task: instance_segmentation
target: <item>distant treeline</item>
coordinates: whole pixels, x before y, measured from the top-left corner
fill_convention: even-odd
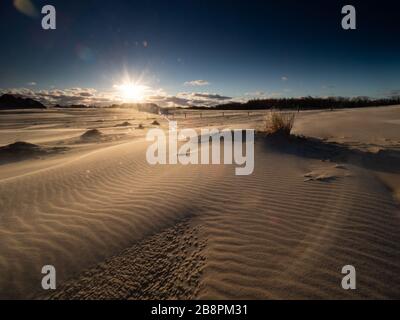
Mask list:
[[[262,99],[250,100],[245,103],[233,102],[219,105],[212,107],[192,107],[189,109],[200,110],[208,110],[212,109],[217,110],[249,110],[272,109],[308,110],[317,109],[328,109],[351,108],[357,108],[375,106],[384,106],[400,104],[400,97],[381,99],[372,99],[365,97],[350,98],[340,97],[318,98],[308,96],[310,97],[294,98],[280,98]]]

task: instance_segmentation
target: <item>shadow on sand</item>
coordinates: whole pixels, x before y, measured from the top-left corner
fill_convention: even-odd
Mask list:
[[[377,171],[391,173],[400,173],[400,151],[392,150],[380,150],[375,153],[358,149],[352,148],[346,145],[337,143],[329,142],[315,138],[291,135],[287,136],[256,134],[256,140],[261,141],[266,149],[303,157],[327,161],[346,163]]]

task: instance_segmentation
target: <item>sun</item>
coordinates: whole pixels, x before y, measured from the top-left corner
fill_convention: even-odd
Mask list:
[[[130,82],[126,82],[121,84],[115,85],[114,86],[119,92],[124,102],[139,102],[144,100],[147,88],[146,86],[137,84]]]

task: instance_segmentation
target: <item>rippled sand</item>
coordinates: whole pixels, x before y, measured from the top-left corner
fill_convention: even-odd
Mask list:
[[[62,153],[34,156],[3,163],[0,168],[0,298],[114,299],[221,299],[400,298],[400,211],[396,196],[399,189],[400,160],[398,165],[392,160],[399,156],[400,136],[400,106],[331,112],[305,112],[298,115],[294,133],[321,139],[316,143],[285,148],[272,146],[261,138],[255,140],[255,172],[249,176],[235,176],[235,167],[228,165],[184,166],[180,165],[150,166],[145,157],[148,144],[143,137],[156,118],[165,129],[168,122],[156,116],[121,110],[83,110],[4,114],[0,126],[0,146],[24,140],[47,148],[60,147],[69,148]],[[185,119],[183,114],[176,115],[181,127],[253,128],[262,126],[264,111],[251,114],[236,112],[228,113],[206,112],[201,117],[195,112],[190,112]],[[40,287],[42,265],[55,265],[57,271],[58,291],[46,294]],[[346,291],[341,288],[342,266],[352,264],[357,269],[357,291]],[[82,142],[81,135],[94,127],[102,132],[101,138]],[[132,126],[117,126],[126,121]]]

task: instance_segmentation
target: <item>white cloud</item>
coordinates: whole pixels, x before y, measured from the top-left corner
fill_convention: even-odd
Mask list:
[[[281,79],[283,81],[288,81],[288,77],[286,76],[282,76]]]
[[[227,100],[231,99],[231,97],[219,95],[220,94],[206,93],[202,93],[204,92],[198,93],[194,92],[188,93],[182,92],[184,93],[178,93],[177,96],[181,96],[192,99],[209,100],[216,100],[220,101],[221,100]]]
[[[157,95],[149,98],[148,100],[155,103],[165,107],[179,107],[202,106],[211,106],[223,103],[231,100],[231,97],[221,95],[213,93],[193,92],[181,92],[173,96],[169,95]]]
[[[268,92],[260,91],[257,91],[253,92],[249,92],[245,93],[245,96],[241,98],[238,98],[240,102],[246,101],[250,99],[260,99],[277,98],[282,96],[282,93],[278,92]]]
[[[192,80],[194,81],[189,81],[184,83],[185,86],[207,86],[211,84],[208,81],[204,80]]]
[[[263,91],[255,91],[253,92],[249,92],[245,93],[245,96],[248,97],[266,97],[267,95],[267,93]]]
[[[30,82],[26,84],[29,86],[35,86],[38,84],[35,82]]]
[[[27,97],[38,101],[48,106],[52,106],[57,104],[62,105],[72,105],[76,104],[95,105],[108,105],[117,102],[117,99],[110,93],[103,93],[99,92],[95,89],[89,88],[77,88],[61,89],[39,90],[34,90],[27,88],[15,88],[13,89],[0,89],[0,94],[4,94],[7,93]]]
[[[385,95],[390,97],[391,98],[396,98],[400,97],[400,89],[393,89],[395,90],[390,90],[390,91],[385,93]]]
[[[334,89],[337,87],[334,85],[323,85],[322,88],[325,89]]]
[[[108,91],[101,91],[91,88],[76,88],[60,89],[54,88],[47,90],[34,90],[30,88],[16,88],[14,89],[0,89],[0,94],[8,93],[26,97],[36,100],[47,106],[61,105],[65,106],[70,105],[87,105],[106,106],[123,103],[123,100],[118,92],[114,90]],[[149,89],[146,93],[145,102],[151,103],[155,103],[163,107],[172,107],[207,106],[211,106],[231,101],[231,97],[221,95],[216,93],[198,92],[181,92],[174,95],[169,95],[162,89]]]

